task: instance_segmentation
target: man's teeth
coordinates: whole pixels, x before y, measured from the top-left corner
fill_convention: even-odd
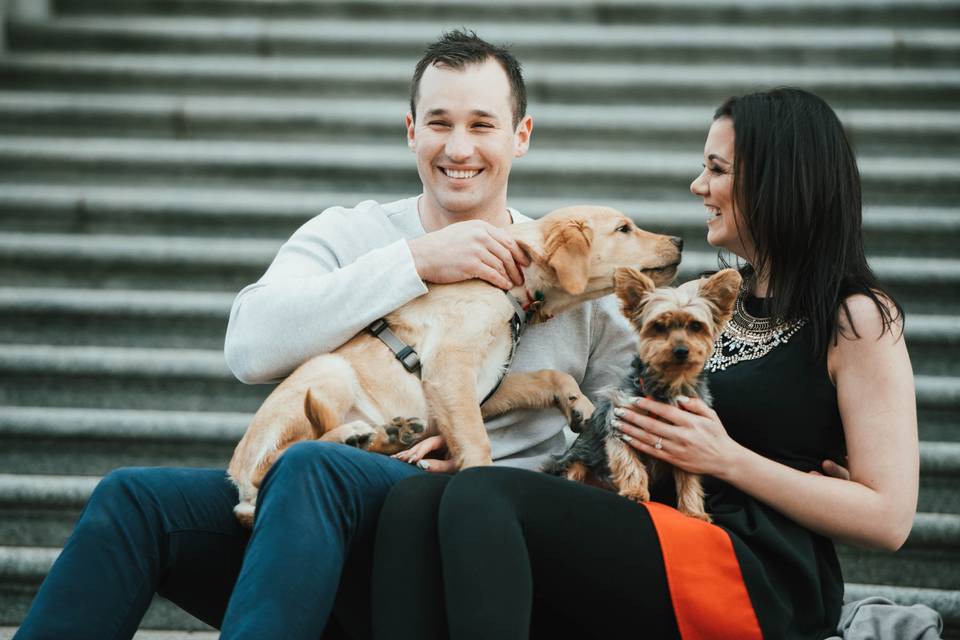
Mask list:
[[[468,179],[473,177],[479,174],[481,170],[462,170],[442,169],[443,172],[449,177],[457,179]]]

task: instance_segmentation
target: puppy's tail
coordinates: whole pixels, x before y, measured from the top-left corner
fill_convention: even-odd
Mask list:
[[[310,389],[308,389],[305,395],[304,402],[304,410],[307,418],[314,430],[316,438],[320,438],[326,432],[339,426],[339,418],[336,412],[326,403],[313,397]]]

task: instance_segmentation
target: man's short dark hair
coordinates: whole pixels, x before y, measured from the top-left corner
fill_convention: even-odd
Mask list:
[[[453,30],[442,34],[441,38],[428,46],[415,68],[410,91],[410,109],[415,119],[421,77],[427,67],[433,65],[440,65],[459,70],[471,64],[480,64],[491,58],[497,60],[507,75],[511,92],[511,104],[514,129],[526,114],[526,91],[520,63],[506,48],[494,45],[478,37],[474,31],[464,30]]]

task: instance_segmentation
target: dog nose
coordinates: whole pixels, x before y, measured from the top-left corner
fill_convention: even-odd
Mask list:
[[[685,346],[682,345],[674,347],[673,352],[674,356],[676,360],[682,361],[686,360],[689,354],[689,349]]]
[[[683,239],[679,237],[671,237],[670,240],[677,248],[678,250],[682,251],[683,247]]]

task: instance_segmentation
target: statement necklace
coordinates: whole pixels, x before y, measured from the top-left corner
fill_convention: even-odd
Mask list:
[[[787,322],[774,322],[768,318],[755,318],[747,312],[744,303],[745,291],[741,291],[736,299],[732,317],[714,343],[714,351],[704,367],[709,372],[722,371],[740,362],[758,359],[765,356],[776,347],[787,342],[798,330],[806,324],[806,318],[801,318]]]

